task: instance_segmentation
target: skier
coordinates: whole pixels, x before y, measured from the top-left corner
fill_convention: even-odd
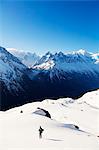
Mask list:
[[[40,125],[39,132],[39,136],[40,140],[42,137],[42,133],[44,130],[44,128],[43,130],[41,126]]]

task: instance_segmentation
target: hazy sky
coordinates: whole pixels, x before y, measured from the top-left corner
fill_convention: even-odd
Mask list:
[[[0,0],[0,21],[1,19],[0,28],[0,45],[6,47],[6,48],[11,47],[23,50],[34,51],[41,54],[46,52],[47,51],[51,51],[53,52],[58,51],[75,50],[82,49],[80,48],[85,49],[89,51],[96,52],[99,50],[99,1],[81,1],[83,2],[75,1],[70,1],[72,2],[64,1],[36,1],[30,0],[32,1],[20,0],[19,1],[13,0]]]

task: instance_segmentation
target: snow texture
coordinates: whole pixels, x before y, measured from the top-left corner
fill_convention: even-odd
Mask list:
[[[0,149],[3,150],[98,150],[99,146],[99,107],[98,103],[99,99],[99,90],[91,92],[85,94],[84,96],[77,100],[75,100],[68,98],[53,100],[47,99],[41,102],[37,102],[31,103],[18,107],[9,110],[4,112],[0,111]],[[37,109],[37,107],[44,108],[42,109],[48,110],[52,117],[52,119],[46,117],[40,114],[40,115],[34,113]],[[42,139],[39,139],[39,135],[38,130],[40,126],[44,128],[43,137]],[[24,113],[20,113],[21,110]],[[79,129],[75,128],[79,126]]]

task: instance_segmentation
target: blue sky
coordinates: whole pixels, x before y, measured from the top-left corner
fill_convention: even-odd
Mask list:
[[[32,1],[34,0],[29,1],[19,0],[20,1],[12,0],[1,0],[0,3],[0,16],[2,23],[0,23],[0,45],[1,45],[7,48],[11,47],[23,50],[34,51],[40,54],[44,53],[48,51],[56,52],[57,51],[62,51],[64,52],[68,50],[74,50],[85,49],[89,51],[96,52],[99,50],[99,1],[79,1]]]

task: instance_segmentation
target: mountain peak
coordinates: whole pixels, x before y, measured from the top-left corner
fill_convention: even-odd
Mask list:
[[[53,55],[52,54],[49,50],[44,56],[48,58],[49,58]]]
[[[60,52],[57,53],[57,56],[62,57],[64,56],[64,53],[60,51]]]
[[[85,56],[83,55],[89,55],[91,53],[89,53],[85,50],[83,49],[81,49],[77,51],[73,51],[72,54],[77,54]]]

